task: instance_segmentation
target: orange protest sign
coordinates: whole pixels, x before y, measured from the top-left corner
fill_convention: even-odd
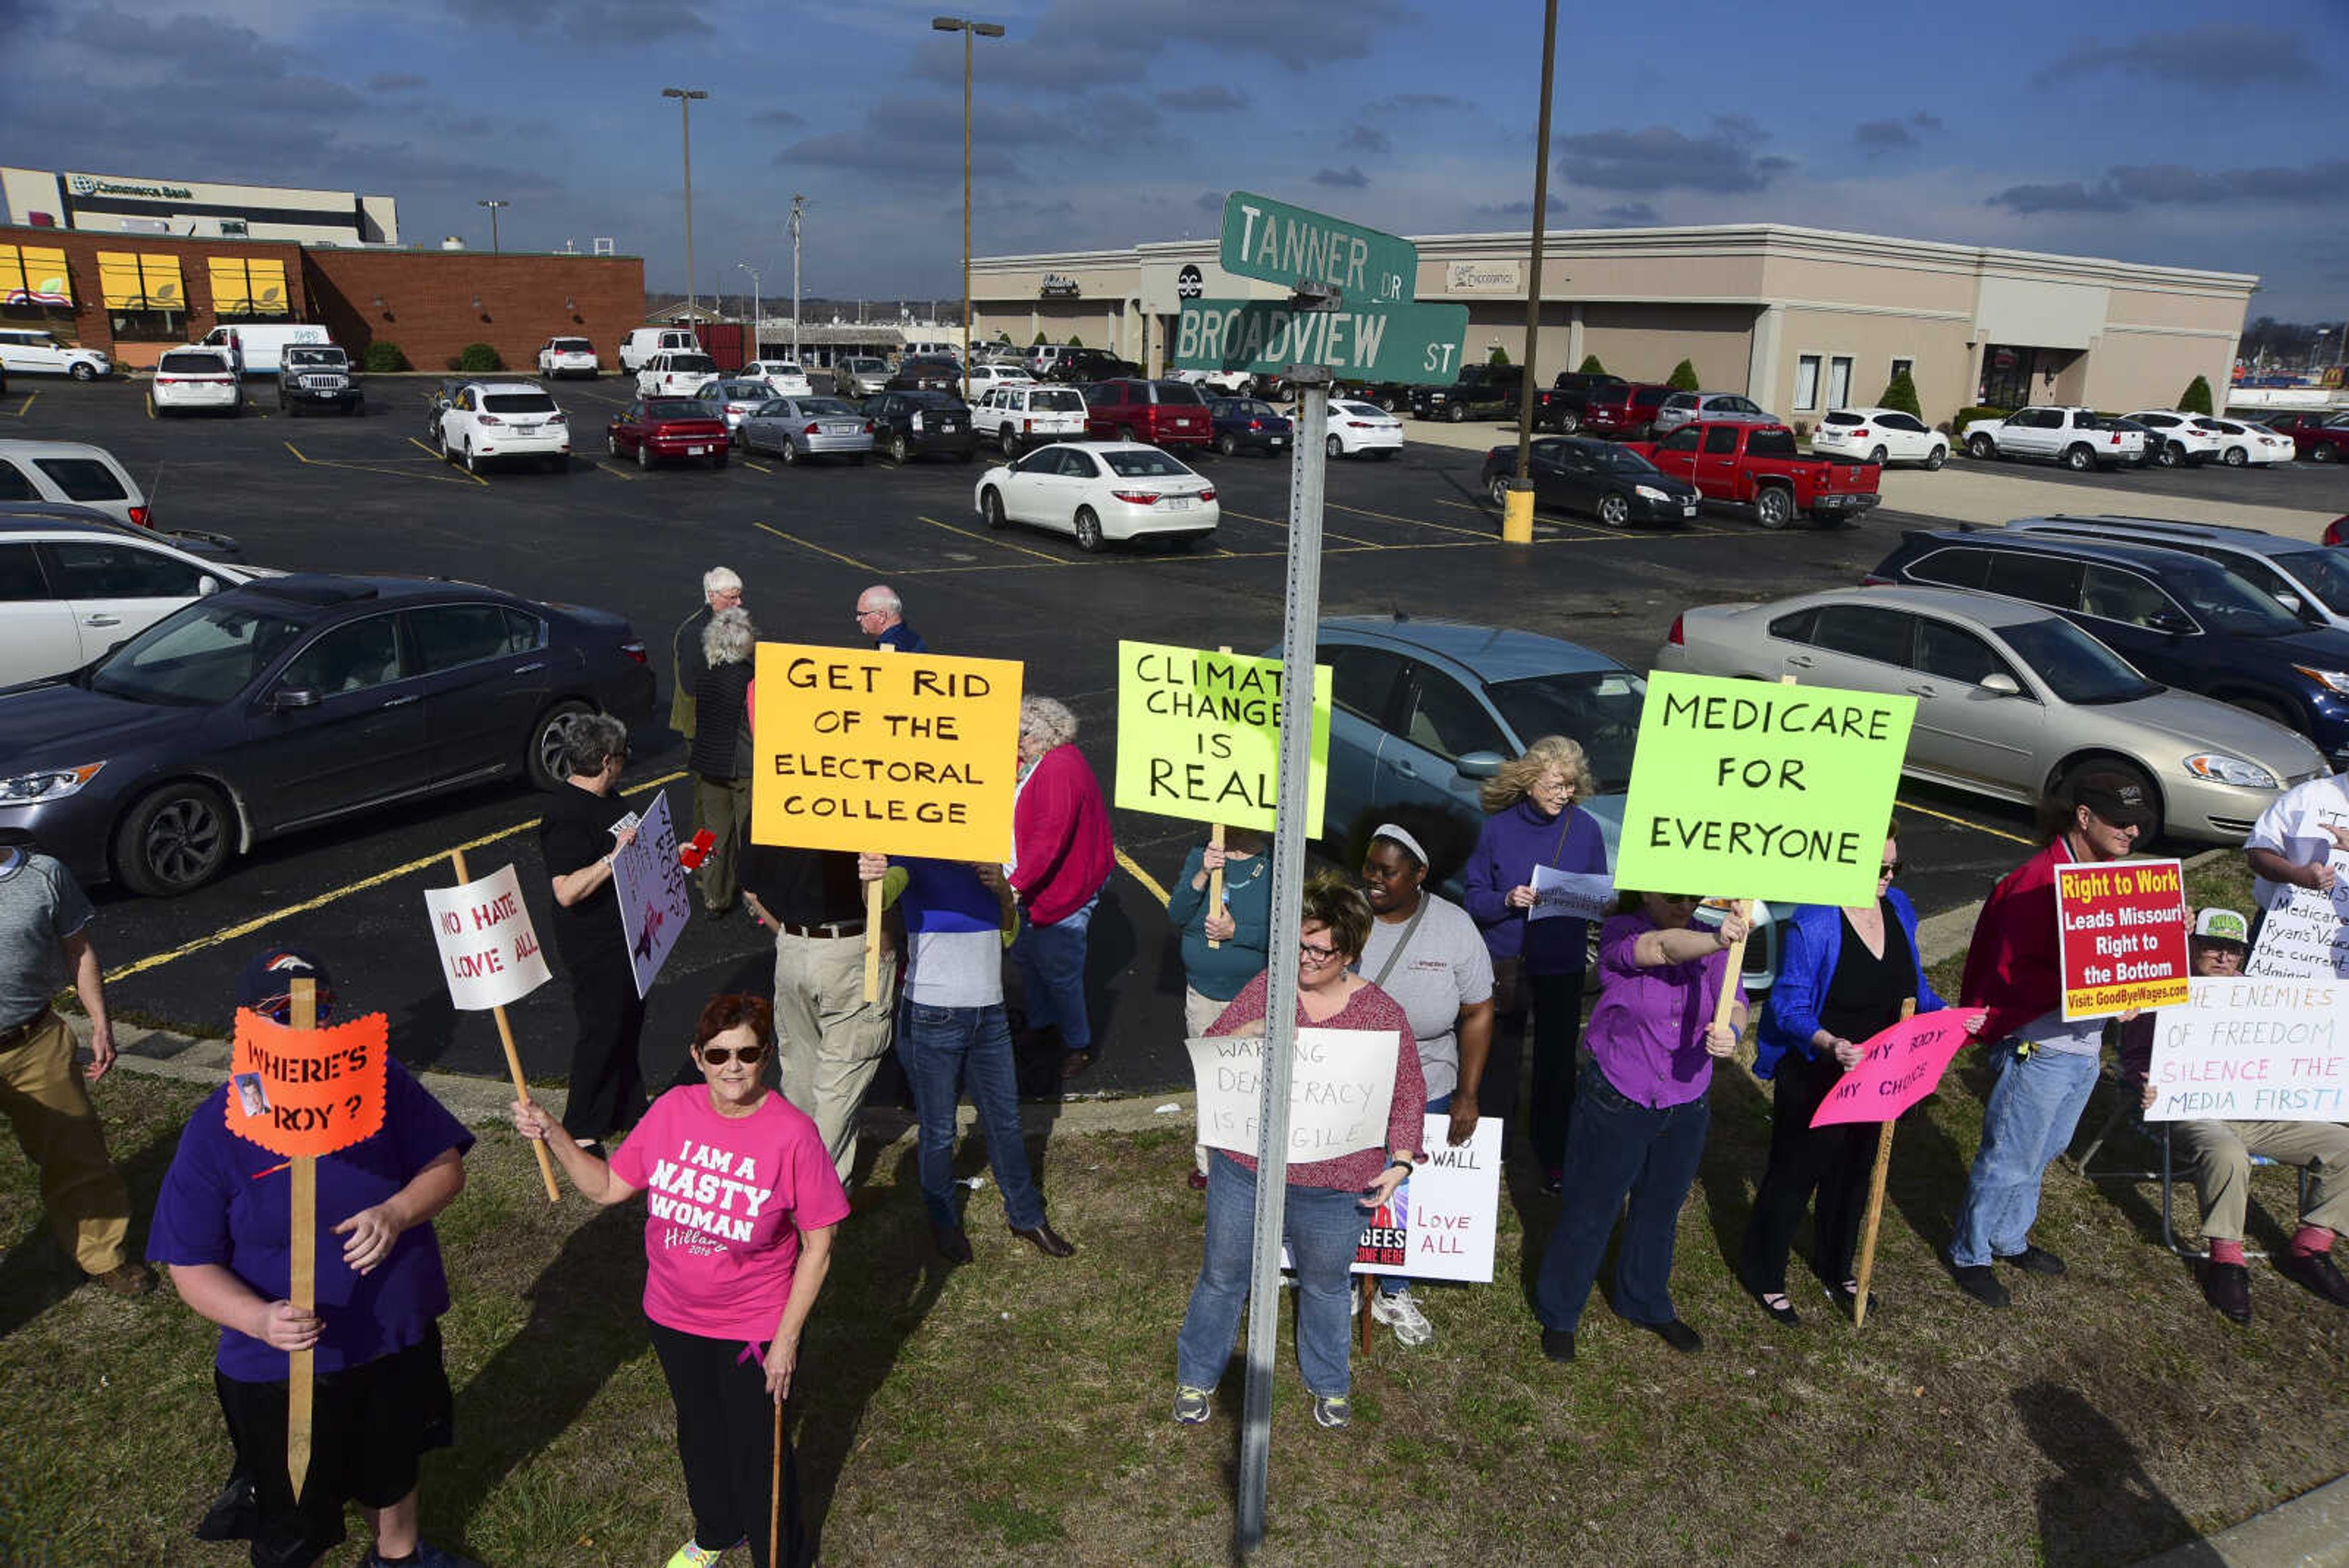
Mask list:
[[[247,1008],[238,1011],[225,1116],[228,1130],[288,1158],[330,1154],[363,1140],[382,1127],[385,1113],[388,1027],[385,1014],[373,1013],[326,1028],[303,1030],[281,1025]]]

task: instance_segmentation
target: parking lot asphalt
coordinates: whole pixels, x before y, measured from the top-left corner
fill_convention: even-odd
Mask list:
[[[580,448],[567,472],[462,473],[422,447],[424,380],[372,380],[365,415],[155,421],[135,384],[46,385],[0,409],[0,435],[92,441],[110,448],[151,490],[158,524],[233,535],[253,562],[291,568],[409,572],[454,576],[625,613],[655,650],[666,712],[670,631],[697,605],[701,570],[723,563],[741,572],[762,637],[852,645],[854,597],[872,581],[890,581],[934,649],[1024,660],[1029,689],[1067,700],[1085,727],[1080,742],[1105,785],[1113,774],[1114,647],[1120,637],[1253,649],[1278,640],[1287,546],[1287,462],[1207,458],[1224,508],[1218,539],[1189,556],[1117,548],[1092,557],[1055,535],[986,531],[972,508],[972,483],[988,462],[783,468],[766,460],[641,471],[602,456],[602,422],[626,400],[616,379],[556,386]],[[259,943],[298,940],[327,959],[347,1007],[388,1011],[403,1057],[458,1072],[501,1070],[491,1021],[451,1012],[423,913],[422,888],[454,880],[447,852],[464,847],[474,876],[515,860],[543,926],[547,887],[533,832],[541,799],[527,788],[496,785],[273,840],[197,894],[163,902],[102,888],[98,939],[116,1009],[160,1027],[218,1033],[228,1026],[235,971]],[[1883,511],[1846,530],[1767,533],[1725,511],[1671,532],[1625,534],[1545,514],[1532,546],[1503,546],[1471,452],[1415,443],[1395,461],[1333,462],[1328,475],[1324,614],[1402,613],[1531,629],[1583,642],[1643,669],[1679,610],[1693,603],[1764,598],[1858,579],[1920,515]],[[1119,811],[1113,819],[1122,864],[1092,928],[1091,968],[1105,1050],[1081,1092],[1145,1091],[1188,1083],[1180,1038],[1181,965],[1158,900],[1201,829],[1181,821]],[[2028,851],[2025,813],[1950,792],[1904,785],[1906,887],[1925,914],[1964,905]],[[667,1080],[701,1000],[719,989],[765,988],[771,954],[765,935],[742,918],[690,928],[652,995],[646,1051],[648,1078]],[[559,981],[510,1010],[526,1068],[559,1076],[571,1038],[571,1007]],[[637,734],[626,789],[665,788],[681,821],[691,809],[678,740],[664,729]]]

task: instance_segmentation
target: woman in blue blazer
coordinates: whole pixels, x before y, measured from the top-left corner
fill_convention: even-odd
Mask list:
[[[1891,886],[1899,870],[1897,818],[1888,830],[1873,902],[1859,907],[1800,906],[1784,933],[1778,975],[1758,1031],[1756,1075],[1775,1082],[1770,1156],[1742,1249],[1741,1281],[1772,1319],[1791,1326],[1800,1320],[1785,1290],[1793,1234],[1816,1192],[1813,1271],[1832,1300],[1849,1311],[1857,1289],[1851,1271],[1878,1129],[1874,1123],[1837,1124],[1813,1130],[1810,1120],[1845,1072],[1860,1060],[1860,1044],[1899,1020],[1903,1002],[1913,998],[1919,1013],[1943,1007],[1925,977],[1917,947],[1915,908]]]

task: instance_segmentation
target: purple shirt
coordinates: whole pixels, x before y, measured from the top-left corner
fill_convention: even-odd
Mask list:
[[[373,1137],[316,1161],[316,1304],[324,1324],[314,1367],[321,1375],[364,1364],[419,1343],[450,1303],[446,1276],[431,1224],[419,1224],[401,1233],[382,1262],[363,1277],[343,1262],[344,1238],[331,1227],[393,1196],[444,1150],[469,1151],[475,1137],[396,1060],[389,1060],[384,1124]],[[221,1264],[269,1302],[285,1299],[290,1290],[290,1161],[226,1129],[224,1084],[191,1114],[158,1196],[147,1249],[150,1261],[164,1265]],[[287,1355],[241,1333],[222,1326],[215,1361],[223,1376],[243,1382],[280,1382],[288,1376]]]
[[[1475,919],[1495,961],[1522,955],[1525,973],[1539,976],[1581,973],[1584,969],[1588,921],[1558,917],[1531,922],[1526,910],[1507,907],[1506,895],[1513,888],[1531,882],[1534,867],[1546,866],[1568,873],[1607,875],[1609,868],[1603,836],[1595,817],[1571,805],[1560,815],[1545,816],[1528,797],[1486,818],[1463,876],[1463,905]]]
[[[1728,951],[1717,950],[1696,961],[1644,969],[1633,962],[1634,945],[1641,935],[1659,929],[1644,912],[1609,917],[1601,926],[1599,950],[1601,992],[1585,1033],[1585,1040],[1601,1071],[1619,1092],[1639,1105],[1660,1109],[1696,1100],[1707,1093],[1713,1061],[1703,1046],[1703,1032],[1713,1016],[1726,970]],[[1735,1001],[1745,1002],[1741,981]]]

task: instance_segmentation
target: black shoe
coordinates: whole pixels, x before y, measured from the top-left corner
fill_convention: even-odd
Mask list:
[[[2061,1258],[2034,1245],[2027,1244],[2022,1252],[1998,1256],[1997,1261],[2015,1267],[2025,1272],[2049,1277],[2061,1276],[2067,1271]]]
[[[1847,1314],[1853,1314],[1857,1295],[1856,1282],[1825,1283],[1825,1288],[1832,1300]],[[1879,1312],[1879,1302],[1875,1293],[1871,1291],[1867,1295],[1867,1312],[1872,1316]]]
[[[1072,1255],[1076,1250],[1073,1245],[1052,1230],[1048,1221],[1041,1221],[1030,1228],[1009,1227],[1014,1236],[1030,1244],[1047,1257],[1064,1258]],[[967,1262],[968,1245],[967,1239],[964,1243]]]
[[[1544,1355],[1554,1363],[1572,1363],[1576,1358],[1576,1338],[1574,1331],[1562,1331],[1545,1328],[1541,1333],[1541,1346]]]
[[[1067,1051],[1060,1071],[1063,1081],[1073,1080],[1090,1069],[1094,1064],[1095,1053],[1090,1048]]]
[[[2251,1314],[2247,1266],[2238,1263],[2225,1263],[2205,1260],[2200,1272],[2200,1283],[2206,1302],[2221,1315],[2237,1324],[2249,1324]]]
[[[1563,1170],[1552,1170],[1546,1172],[1540,1189],[1543,1195],[1553,1197],[1562,1196],[1563,1187]]]
[[[2349,1284],[2328,1253],[2307,1253],[2288,1249],[2275,1262],[2276,1270],[2323,1299],[2337,1306],[2349,1307]]]
[[[1995,1308],[2005,1308],[2012,1304],[2011,1294],[1996,1277],[1994,1270],[1991,1265],[1960,1266],[1953,1263],[1951,1267],[1953,1279],[1961,1290],[1984,1305]]]
[[[1784,1326],[1795,1327],[1800,1325],[1799,1314],[1783,1291],[1767,1292],[1749,1290],[1754,1300],[1773,1321]]]
[[[1681,1320],[1675,1318],[1660,1324],[1644,1324],[1640,1325],[1659,1336],[1671,1348],[1682,1354],[1695,1354],[1702,1348],[1702,1337],[1697,1331]]]
[[[967,1231],[959,1225],[932,1225],[933,1234],[939,1252],[951,1263],[958,1265],[972,1263],[974,1255]]]
[[[197,1540],[212,1542],[252,1539],[258,1524],[258,1510],[254,1480],[250,1477],[237,1475],[231,1478],[193,1530]]]

